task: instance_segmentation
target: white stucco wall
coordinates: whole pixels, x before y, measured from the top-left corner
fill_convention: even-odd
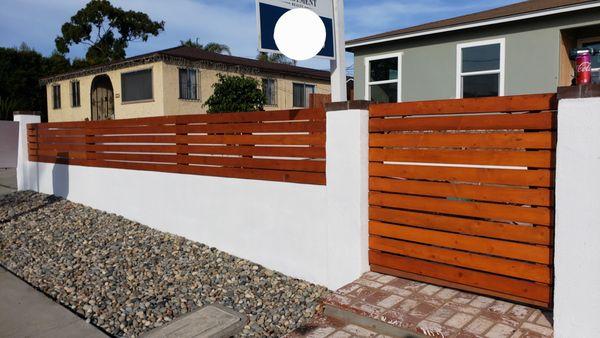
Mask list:
[[[28,162],[26,153],[20,154],[24,170],[19,174],[21,178],[20,190],[35,190],[64,197],[75,202],[120,215],[159,230],[183,236],[260,264],[288,275],[336,289],[352,281],[368,270],[368,218],[367,214],[368,180],[368,111],[351,110],[328,113],[327,132],[327,185],[325,186],[130,170],[61,165]],[[26,138],[26,129],[20,135]]]
[[[29,161],[28,158],[27,129],[27,124],[34,123],[40,123],[41,117],[37,115],[14,114],[14,121],[19,122],[19,130],[18,151],[17,166],[16,170],[17,176],[17,184],[18,190],[38,190],[37,171],[38,163]]]
[[[600,97],[589,99],[569,99],[560,101],[558,115],[558,133],[556,183],[555,277],[554,328],[556,338],[594,338],[599,336],[600,328],[600,244]]]
[[[58,195],[94,208],[118,214],[156,229],[183,236],[255,262],[290,275],[326,285],[326,266],[324,261],[326,246],[326,224],[321,215],[325,214],[326,194],[324,186],[298,184],[143,171],[59,165],[39,163],[39,192]]]
[[[327,162],[326,166],[327,176],[328,202],[328,237],[336,240],[335,245],[329,246],[329,271],[343,271],[343,273],[331,275],[330,284],[339,287],[351,281],[347,276],[358,276],[369,270],[368,254],[368,110],[344,110],[327,112]]]

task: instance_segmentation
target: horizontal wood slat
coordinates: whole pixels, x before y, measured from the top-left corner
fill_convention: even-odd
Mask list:
[[[198,125],[159,125],[143,126],[123,127],[101,128],[53,129],[40,129],[38,133],[41,136],[47,135],[62,136],[73,135],[71,136],[86,135],[106,135],[129,134],[142,134],[146,133],[150,134],[195,133],[236,133],[295,132],[325,132],[325,126],[321,121],[315,122],[289,122],[263,123],[259,124],[255,123],[208,124]]]
[[[487,186],[476,184],[466,184],[409,180],[390,179],[377,177],[371,177],[369,181],[370,186],[370,190],[396,193],[444,197],[448,197],[458,199],[465,199],[494,202],[501,202],[519,204],[541,206],[551,206],[553,203],[553,191],[545,188],[534,189],[491,186]]]
[[[419,275],[455,283],[458,285],[465,285],[477,288],[475,291],[482,293],[488,293],[485,291],[490,291],[495,295],[510,299],[513,294],[520,300],[547,307],[550,304],[552,288],[546,284],[507,277],[497,275],[458,267],[390,254],[374,250],[369,251],[369,257],[371,264],[387,267],[394,269],[411,273],[417,276]]]
[[[69,144],[86,143],[172,143],[199,144],[227,144],[280,145],[323,145],[325,141],[325,134],[316,134],[314,135],[185,135],[139,135],[117,136],[86,136],[59,137],[37,136],[37,142],[44,143],[65,143]]]
[[[369,210],[370,219],[378,221],[420,227],[429,229],[446,231],[475,236],[492,238],[534,244],[549,245],[551,238],[551,232],[550,228],[542,226],[537,226],[515,225],[506,223],[477,220],[473,219],[454,216],[447,216],[410,211],[393,209],[371,206]]]
[[[551,304],[554,207],[554,180],[557,102],[555,94],[534,95],[382,104],[371,105],[369,128],[369,181],[370,255],[371,265],[379,270],[420,280],[525,302],[546,307]]]
[[[452,130],[548,130],[556,129],[556,115],[552,112],[540,112],[542,113],[479,115],[442,117],[392,118],[385,119],[381,118],[371,118],[369,124],[371,132],[400,131],[429,131]]]
[[[236,146],[192,145],[97,145],[71,144],[64,145],[52,144],[45,144],[29,143],[29,150],[52,151],[57,154],[61,152],[83,151],[104,152],[151,153],[177,153],[200,154],[230,155],[253,156],[284,157],[313,158],[317,159],[325,157],[325,147],[294,147]]]
[[[467,268],[499,274],[543,283],[550,283],[551,279],[551,272],[548,266],[540,264],[535,264],[490,256],[449,249],[392,239],[375,236],[371,236],[369,240],[370,248],[377,250],[430,261],[452,265],[458,265]]]
[[[554,177],[552,171],[543,169],[537,170],[524,170],[473,168],[449,167],[418,165],[389,165],[378,163],[369,163],[369,172],[371,176],[391,177],[440,181],[459,182],[467,182],[489,184],[543,187],[550,187],[554,185]]]
[[[325,120],[325,111],[322,109],[303,109],[301,110],[289,110],[254,112],[229,113],[209,114],[181,115],[135,118],[127,119],[96,121],[90,123],[87,121],[65,122],[58,122],[38,124],[36,128],[43,129],[62,128],[60,129],[79,128],[103,128],[140,126],[182,124],[207,123],[217,124],[230,123],[257,123],[277,121],[296,121]]]
[[[260,112],[169,116],[106,121],[45,123],[28,126],[28,140],[31,160],[41,162],[100,167],[253,179],[323,185],[325,180],[325,112],[321,109]]]
[[[222,167],[196,166],[191,166],[172,164],[140,163],[123,162],[100,160],[87,160],[52,158],[31,156],[30,160],[38,162],[49,163],[54,163],[96,167],[125,169],[173,173],[188,174],[234,178],[240,178],[299,183],[321,185],[325,185],[325,178],[322,173],[300,172],[276,170],[246,169]]]
[[[557,108],[556,94],[536,94],[534,95],[527,95],[496,97],[474,98],[455,100],[457,99],[396,103],[380,104],[370,105],[370,117],[391,116],[425,115],[446,114],[459,114],[501,112],[535,111],[540,110],[552,110]]]
[[[444,214],[456,215],[498,220],[519,222],[550,226],[552,223],[553,216],[549,208],[541,207],[525,207],[483,202],[459,201],[437,198],[375,192],[371,191],[369,195],[369,203],[372,205],[394,208],[432,212]]]
[[[551,151],[499,151],[449,150],[406,150],[388,149],[370,148],[369,156],[371,161],[426,163],[461,164],[480,165],[511,166],[545,168],[551,168],[554,166],[553,155]]]
[[[551,251],[545,246],[540,246],[478,237],[413,227],[383,223],[376,221],[370,221],[370,234],[380,236],[420,243],[490,255],[543,264],[549,264]]]
[[[514,133],[441,133],[419,134],[417,138],[414,134],[374,134],[370,135],[370,147],[377,147],[425,148],[440,147],[452,148],[463,147],[472,148],[539,149],[552,149],[554,142],[555,134],[548,132],[525,133],[512,132]]]
[[[477,293],[487,295],[492,297],[501,298],[520,303],[526,303],[538,307],[547,308],[551,305],[546,301],[541,301],[520,297],[514,294],[503,293],[493,289],[485,289],[474,286],[427,276],[421,274],[408,272],[374,264],[370,264],[371,271],[372,271],[395,276],[407,279],[416,280],[454,289],[462,290],[473,293]],[[551,294],[553,289],[548,287],[548,293]]]
[[[325,173],[325,161],[297,160],[269,159],[244,158],[240,157],[204,156],[172,155],[140,154],[98,153],[74,152],[64,154],[59,153],[53,156],[46,156],[39,153],[39,158],[47,159],[54,157],[66,159],[101,160],[146,162],[163,163],[169,163],[174,164],[178,163],[208,165],[214,165],[228,167],[238,167],[264,169],[301,171],[318,172]]]

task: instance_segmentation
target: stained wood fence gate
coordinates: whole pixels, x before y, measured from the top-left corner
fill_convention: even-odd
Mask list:
[[[369,256],[372,270],[426,282],[490,295],[549,308],[552,301],[553,269],[554,177],[555,157],[556,99],[554,94],[520,96],[371,105],[370,109],[369,174],[370,193]]]

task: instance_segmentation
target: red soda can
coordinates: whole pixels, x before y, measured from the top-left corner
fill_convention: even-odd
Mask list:
[[[592,79],[591,54],[589,50],[582,50],[577,52],[576,62],[577,72],[577,85],[590,84]]]

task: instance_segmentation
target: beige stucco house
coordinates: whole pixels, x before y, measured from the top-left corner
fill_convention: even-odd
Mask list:
[[[206,108],[202,105],[212,94],[212,86],[217,80],[217,74],[232,74],[249,76],[258,79],[262,85],[267,98],[266,110],[300,108],[308,106],[310,93],[330,94],[330,80],[329,73],[325,71],[207,52],[196,48],[182,46],[133,57],[120,61],[42,79],[47,91],[48,117],[49,122],[115,119],[155,116],[206,113]]]

